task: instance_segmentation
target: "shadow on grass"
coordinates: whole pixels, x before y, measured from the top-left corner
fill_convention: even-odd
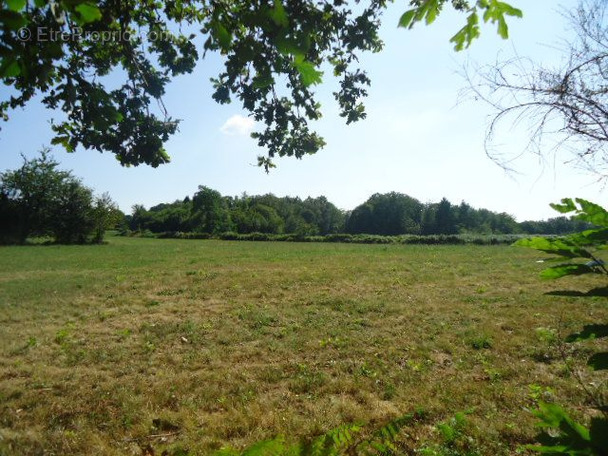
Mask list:
[[[593,339],[608,337],[608,324],[592,324],[590,325],[585,325],[582,331],[570,335],[566,338],[566,342],[573,342],[582,340]]]
[[[608,287],[600,287],[589,290],[588,292],[584,292],[569,290],[561,290],[553,291],[545,293],[545,295],[555,296],[578,297],[608,297]]]

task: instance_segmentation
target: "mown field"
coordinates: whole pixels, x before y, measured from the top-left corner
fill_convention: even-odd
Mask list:
[[[418,410],[417,417],[402,435],[399,445],[403,453],[503,455],[528,452],[519,448],[533,439],[534,418],[529,411],[539,398],[567,405],[578,418],[590,414],[589,399],[584,390],[598,385],[584,362],[597,347],[590,343],[564,346],[558,340],[586,324],[607,320],[606,298],[550,296],[543,293],[559,289],[584,291],[604,284],[597,277],[568,278],[555,282],[539,280],[538,252],[508,246],[433,246],[314,244],[111,238],[108,245],[4,247],[0,249],[0,454],[5,455],[143,455],[207,455],[228,444],[237,448],[280,434],[295,439],[320,434],[344,423],[362,422],[372,429],[397,416]]]

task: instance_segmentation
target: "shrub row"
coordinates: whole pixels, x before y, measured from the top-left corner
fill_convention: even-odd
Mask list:
[[[359,234],[332,234],[324,236],[307,236],[295,234],[274,234],[257,232],[242,234],[234,232],[227,232],[216,234],[189,232],[172,232],[152,233],[147,230],[143,232],[134,232],[128,233],[129,236],[148,237],[155,237],[161,239],[215,239],[237,241],[263,241],[286,242],[320,242],[343,243],[376,244],[414,244],[437,245],[462,245],[466,244],[483,245],[511,244],[522,237],[521,235],[476,235],[472,234],[450,235],[412,235],[390,236]]]

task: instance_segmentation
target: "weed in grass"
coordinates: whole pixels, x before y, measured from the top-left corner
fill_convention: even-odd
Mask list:
[[[161,305],[160,301],[153,299],[149,299],[144,302],[144,306],[147,307],[156,307]]]
[[[552,388],[540,385],[534,384],[528,384],[528,397],[530,398],[534,405],[537,405],[539,401],[548,402],[553,402],[554,398],[554,393]]]
[[[132,333],[131,329],[127,328],[119,330],[116,331],[116,333],[117,337],[119,341],[123,341],[128,338],[132,335]]]
[[[541,327],[537,327],[535,331],[536,336],[539,341],[547,345],[554,345],[557,341],[557,331],[553,329],[549,328]]]
[[[489,335],[485,334],[476,334],[469,337],[468,341],[468,345],[470,345],[473,349],[478,350],[487,349],[491,349],[493,345],[493,340]]]
[[[71,326],[67,327],[61,329],[56,332],[54,339],[55,343],[60,344],[58,345],[63,345],[67,343],[69,339],[71,334],[72,326],[70,325]]]
[[[440,437],[439,443],[423,447],[416,452],[426,456],[481,456],[482,454],[475,445],[474,439],[468,435],[470,425],[464,413],[458,412],[450,419],[440,423],[436,427]]]
[[[326,377],[324,373],[313,367],[311,367],[305,364],[299,364],[293,378],[289,383],[289,390],[297,394],[313,393],[326,383]]]

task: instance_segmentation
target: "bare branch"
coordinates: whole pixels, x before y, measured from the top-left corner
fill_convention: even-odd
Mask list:
[[[541,140],[550,136],[556,137],[559,148],[564,148],[576,159],[568,162],[592,170],[604,179],[608,179],[608,26],[605,20],[608,10],[608,3],[603,0],[581,0],[579,6],[565,15],[571,22],[575,37],[563,50],[566,62],[562,68],[556,69],[541,66],[526,58],[518,56],[505,62],[498,62],[493,65],[475,69],[465,68],[464,73],[468,83],[468,93],[494,108],[494,113],[488,127],[485,145],[486,153],[505,168],[523,154],[508,158],[497,155],[493,149],[495,136],[508,121],[514,127],[529,125],[529,142],[524,152],[532,152],[542,157],[557,153],[556,147],[548,150],[541,146]]]

